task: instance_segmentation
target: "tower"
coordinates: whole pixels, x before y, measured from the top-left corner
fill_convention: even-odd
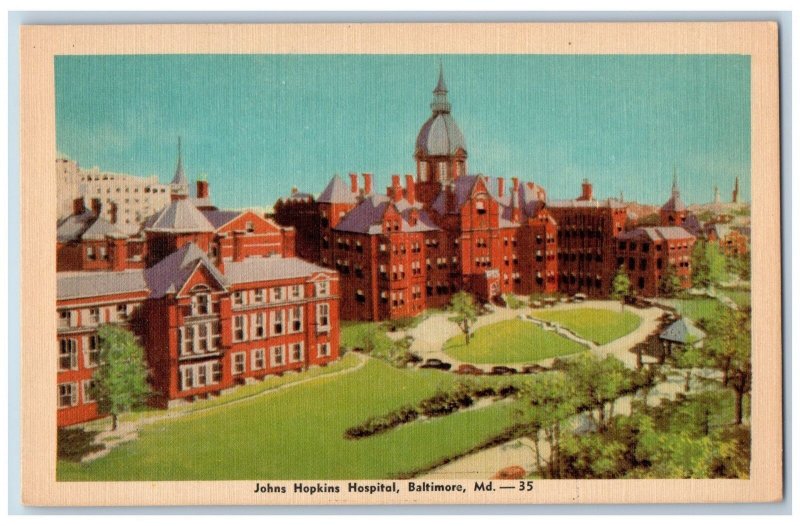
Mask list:
[[[443,69],[440,63],[438,82],[433,92],[434,98],[430,106],[432,114],[422,126],[417,137],[414,155],[417,165],[417,198],[429,206],[445,185],[449,184],[459,177],[466,174],[466,165],[467,153],[464,138],[451,114],[451,105],[448,99],[448,91],[444,77]]]
[[[188,180],[185,175],[182,163],[182,155],[181,138],[179,135],[178,140],[178,150],[176,170],[173,178],[170,184],[171,194],[173,199],[180,198],[188,197]]]
[[[682,226],[688,214],[687,208],[680,197],[680,192],[677,179],[677,174],[674,168],[673,173],[673,179],[671,195],[670,199],[660,208],[660,221],[662,226]]]
[[[714,187],[714,194],[713,203],[718,204],[722,201],[721,200],[719,188],[716,184]]]
[[[732,203],[738,203],[739,201],[739,179],[738,175],[735,179],[735,181],[734,188],[732,194]]]

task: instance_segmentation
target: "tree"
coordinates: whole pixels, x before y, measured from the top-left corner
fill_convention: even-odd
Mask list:
[[[725,280],[727,276],[725,256],[721,253],[717,244],[704,241],[698,241],[693,248],[692,259],[692,280],[694,285],[704,288],[716,285]]]
[[[669,298],[674,297],[677,293],[681,291],[682,287],[681,281],[673,264],[668,264],[660,279],[658,286],[659,295]]]
[[[458,291],[451,299],[450,308],[454,315],[449,319],[457,324],[465,336],[466,345],[469,345],[470,339],[470,333],[472,325],[477,319],[477,309],[472,295],[464,291]]]
[[[611,290],[611,299],[618,300],[621,302],[621,310],[624,310],[624,304],[625,298],[629,295],[631,287],[631,282],[622,264],[618,269],[613,279]]]
[[[114,325],[104,325],[99,328],[100,350],[99,365],[94,374],[93,394],[98,403],[101,412],[112,414],[112,431],[117,429],[119,414],[142,406],[151,392],[147,380],[148,372],[144,358],[144,351],[130,331]]]
[[[616,399],[632,386],[632,374],[620,360],[610,355],[600,359],[589,353],[584,353],[565,363],[564,368],[568,381],[574,386],[581,405],[598,411],[597,424],[601,431],[605,429],[609,418],[613,415],[613,406]]]

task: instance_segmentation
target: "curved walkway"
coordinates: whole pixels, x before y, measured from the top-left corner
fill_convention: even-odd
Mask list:
[[[358,357],[359,361],[355,366],[328,374],[324,374],[303,379],[260,391],[247,396],[217,403],[208,407],[194,408],[189,404],[170,409],[158,414],[130,421],[119,421],[117,429],[99,432],[94,438],[94,442],[103,445],[104,449],[88,454],[82,458],[80,462],[88,462],[107,455],[114,447],[138,438],[139,430],[144,426],[164,420],[205,413],[224,407],[230,406],[249,401],[259,397],[278,392],[320,379],[334,378],[346,374],[353,373],[364,367],[370,358],[360,353],[350,353]]]
[[[456,359],[443,351],[444,344],[451,338],[460,334],[460,329],[448,319],[452,315],[446,312],[433,315],[408,332],[414,338],[410,350],[418,354],[424,359],[436,358],[451,364],[454,369],[465,362]],[[623,361],[630,368],[636,367],[636,355],[629,350],[637,344],[643,341],[652,333],[658,329],[660,317],[664,311],[656,307],[637,309],[626,307],[629,311],[638,315],[642,320],[638,328],[627,335],[600,346],[588,342],[589,350],[599,356],[613,355]],[[518,318],[528,313],[532,309],[526,308],[516,310],[497,306],[493,312],[479,317],[473,327],[473,331],[480,328],[499,322]],[[584,301],[577,304],[559,304],[546,310],[569,310],[581,308],[595,308],[619,311],[621,303],[614,301]],[[509,365],[507,364],[471,364],[488,371],[494,365]],[[533,363],[548,367],[555,358],[550,358]],[[586,340],[578,339],[576,335],[573,340],[586,344]],[[570,337],[559,331],[559,335]]]

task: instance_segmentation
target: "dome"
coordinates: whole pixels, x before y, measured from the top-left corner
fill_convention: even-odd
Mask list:
[[[425,156],[447,156],[455,154],[459,148],[467,152],[464,138],[455,121],[452,117],[450,113],[434,113],[424,124],[420,130],[416,143],[416,152]]]
[[[462,134],[450,112],[451,106],[447,98],[448,91],[444,81],[443,71],[440,66],[439,80],[434,91],[434,99],[431,104],[432,116],[423,124],[417,137],[415,152],[416,156],[452,156],[460,149],[466,152],[466,145]]]

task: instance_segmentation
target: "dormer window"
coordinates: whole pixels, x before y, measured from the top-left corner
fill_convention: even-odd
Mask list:
[[[254,224],[252,221],[247,221],[246,224],[246,231],[249,233],[251,233],[255,231]]]

